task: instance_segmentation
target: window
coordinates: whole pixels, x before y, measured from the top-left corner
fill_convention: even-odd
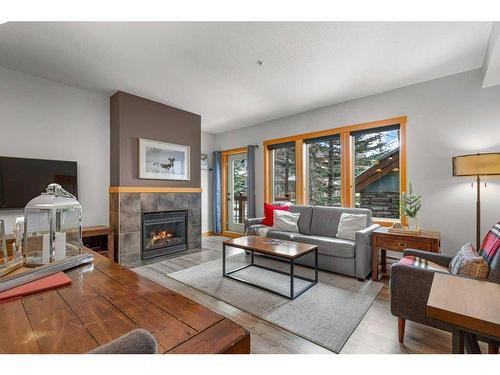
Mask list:
[[[295,144],[293,143],[276,144],[269,147],[270,153],[270,164],[272,175],[272,201],[289,201],[295,204],[296,200],[296,171]]]
[[[400,187],[399,162],[400,138],[399,125],[365,130],[351,133],[354,155],[352,164],[355,181],[352,187],[354,195],[354,206],[370,209],[376,218],[398,219],[400,215]]]
[[[341,144],[339,135],[335,135],[325,137],[303,140],[306,145],[306,175],[307,203],[311,205],[326,206],[341,206]]]
[[[303,134],[264,142],[265,178],[265,201],[289,200],[294,203],[325,206],[360,207],[371,209],[378,223],[389,225],[391,220],[400,219],[405,225],[405,218],[400,216],[400,193],[405,191],[406,183],[405,161],[406,127],[406,116]]]

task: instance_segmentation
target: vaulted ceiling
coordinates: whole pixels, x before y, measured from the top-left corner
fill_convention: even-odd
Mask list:
[[[191,22],[123,23],[9,23],[0,25],[0,65],[15,70],[105,95],[121,90],[200,114],[203,130],[217,133],[396,88],[482,67],[485,60],[485,85],[500,84],[500,53],[497,39],[490,40],[492,22],[362,22],[292,23],[288,22],[254,23]]]

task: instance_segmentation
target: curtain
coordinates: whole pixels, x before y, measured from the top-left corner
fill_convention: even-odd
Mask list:
[[[212,200],[213,204],[212,215],[212,230],[214,234],[219,234],[222,232],[221,203],[221,177],[220,152],[216,150],[213,154],[213,165],[212,188]]]
[[[255,153],[258,146],[254,145],[248,145],[247,150],[247,188],[248,192],[247,203],[247,211],[248,209],[247,218],[256,218],[256,206],[255,183]]]

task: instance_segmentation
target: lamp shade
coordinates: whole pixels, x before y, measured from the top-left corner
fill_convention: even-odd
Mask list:
[[[479,154],[473,154],[457,156],[452,158],[453,168],[453,176],[469,176],[492,175],[500,175],[500,153],[485,153]]]

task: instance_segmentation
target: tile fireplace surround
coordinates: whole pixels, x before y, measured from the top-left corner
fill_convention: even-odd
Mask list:
[[[187,222],[188,249],[200,248],[201,244],[201,192],[110,192],[109,198],[110,206],[110,224],[114,230],[115,238],[115,252],[117,255],[116,261],[125,266],[130,267],[134,267],[142,264],[141,255],[141,219],[143,213],[178,210],[188,210]],[[150,259],[148,262],[155,261]]]

